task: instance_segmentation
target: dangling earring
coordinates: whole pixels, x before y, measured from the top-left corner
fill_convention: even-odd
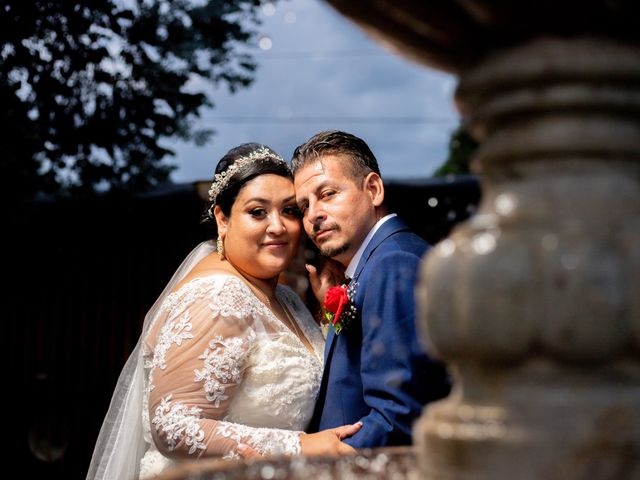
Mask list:
[[[221,236],[218,236],[217,239],[217,252],[219,255],[221,260],[223,260],[225,258],[224,253],[224,246],[223,241]]]

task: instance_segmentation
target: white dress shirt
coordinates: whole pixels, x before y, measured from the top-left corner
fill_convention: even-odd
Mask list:
[[[396,212],[382,217],[372,228],[367,235],[349,263],[345,271],[345,276],[349,279],[353,278],[354,273],[361,258],[365,250],[373,237],[380,227],[387,221],[392,218],[397,216]]]

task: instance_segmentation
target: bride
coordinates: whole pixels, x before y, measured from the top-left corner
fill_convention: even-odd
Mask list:
[[[187,257],[147,315],[141,338],[121,374],[95,448],[87,479],[123,479],[150,478],[182,460],[213,456],[236,459],[244,451],[256,451],[261,454],[332,454],[353,452],[352,448],[340,440],[356,433],[360,425],[349,425],[313,434],[302,433],[311,417],[322,374],[324,342],[320,329],[298,296],[287,287],[278,284],[279,274],[285,270],[295,254],[301,232],[291,173],[285,161],[268,147],[258,144],[244,144],[229,151],[219,162],[209,194],[209,214],[217,222],[218,242],[204,242]]]

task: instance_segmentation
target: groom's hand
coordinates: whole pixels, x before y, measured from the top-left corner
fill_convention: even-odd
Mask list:
[[[315,296],[320,304],[322,304],[326,293],[328,289],[334,286],[339,285],[345,282],[344,267],[336,261],[328,258],[323,258],[318,267],[308,264],[304,265],[309,273],[309,281]]]

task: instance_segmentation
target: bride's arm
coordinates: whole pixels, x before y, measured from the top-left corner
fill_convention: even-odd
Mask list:
[[[262,454],[296,454],[300,452],[300,432],[278,429],[256,428],[224,420],[232,400],[243,380],[248,358],[255,344],[258,326],[251,311],[246,309],[246,293],[234,287],[233,282],[228,282],[223,287],[208,292],[204,297],[193,299],[188,304],[174,308],[175,314],[167,321],[158,335],[150,374],[149,417],[152,436],[158,450],[168,457],[179,458],[214,456],[236,456],[238,444],[247,444]]]

